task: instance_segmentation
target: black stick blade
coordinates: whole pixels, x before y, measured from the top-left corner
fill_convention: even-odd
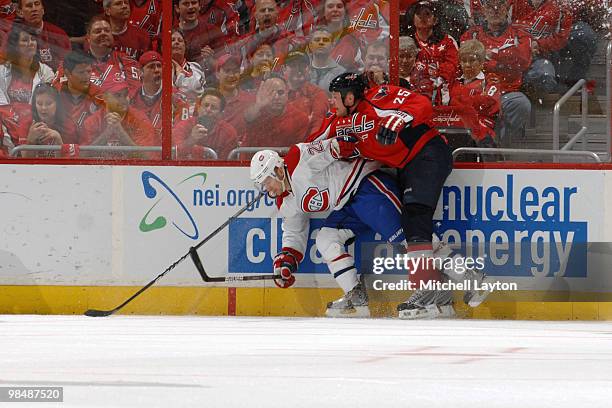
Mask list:
[[[106,311],[100,310],[90,309],[86,311],[85,311],[84,315],[86,316],[93,317],[105,317],[110,315],[114,312],[112,311]]]

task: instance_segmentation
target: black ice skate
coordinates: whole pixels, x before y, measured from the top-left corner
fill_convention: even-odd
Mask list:
[[[370,313],[368,305],[368,296],[361,283],[359,283],[343,297],[327,304],[327,308],[325,313],[327,317],[341,317],[345,318],[356,317],[370,317]]]

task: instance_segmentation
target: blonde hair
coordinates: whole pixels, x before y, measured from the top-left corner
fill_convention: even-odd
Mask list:
[[[486,57],[486,53],[484,45],[478,40],[474,39],[470,39],[465,41],[461,43],[459,50],[459,56],[466,55],[473,55],[477,57],[479,61],[484,62]]]

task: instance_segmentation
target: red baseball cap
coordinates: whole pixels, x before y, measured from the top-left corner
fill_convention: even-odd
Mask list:
[[[238,57],[234,55],[230,54],[224,54],[217,59],[215,66],[215,70],[218,71],[225,65],[230,62],[232,62],[238,66],[239,68],[241,64],[241,59]]]
[[[162,58],[160,54],[158,52],[154,51],[148,51],[144,53],[143,53],[139,60],[140,65],[143,67],[152,62],[162,62]]]

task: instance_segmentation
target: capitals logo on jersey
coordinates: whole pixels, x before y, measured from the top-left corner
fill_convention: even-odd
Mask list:
[[[336,128],[336,136],[345,136],[362,133],[366,133],[374,129],[375,125],[374,119],[368,121],[365,115],[361,115],[361,121],[357,123],[357,114],[354,114],[351,118],[341,119],[338,122]]]
[[[323,212],[329,210],[330,201],[329,190],[327,189],[321,191],[315,187],[310,187],[303,196],[301,202],[302,210],[306,213]]]

